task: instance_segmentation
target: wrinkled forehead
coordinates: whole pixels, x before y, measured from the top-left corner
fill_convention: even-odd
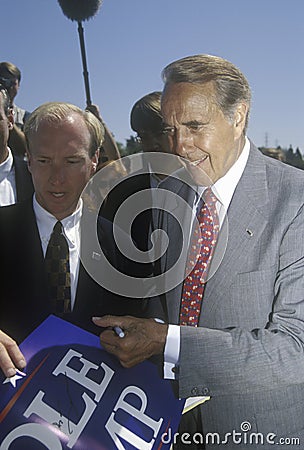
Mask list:
[[[165,86],[162,97],[161,108],[162,114],[165,122],[170,118],[174,117],[177,118],[190,115],[197,116],[210,113],[210,112],[216,104],[215,97],[215,90],[212,82],[197,84],[199,83],[186,83],[171,83]]]

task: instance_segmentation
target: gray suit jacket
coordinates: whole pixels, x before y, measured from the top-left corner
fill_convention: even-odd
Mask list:
[[[210,395],[211,399],[201,407],[204,433],[220,433],[221,440],[225,440],[225,433],[241,432],[241,424],[246,421],[250,422],[251,433],[262,433],[264,441],[248,447],[266,449],[274,447],[265,441],[268,433],[276,434],[275,442],[282,437],[300,437],[304,447],[304,207],[304,172],[286,165],[263,155],[251,144],[249,159],[233,196],[228,212],[228,239],[226,251],[219,267],[206,286],[200,319],[198,327],[182,327],[179,374],[179,397]],[[168,232],[171,244],[165,258],[161,261],[163,273],[177,257],[177,229],[172,220],[172,216],[164,214],[162,224]],[[182,284],[166,294],[166,305],[169,323],[178,324]],[[216,445],[215,448],[247,448],[246,444],[233,444],[231,437],[228,444]],[[184,231],[191,221],[186,219]],[[180,274],[184,270],[182,261],[180,265]],[[303,447],[287,445],[289,449]]]

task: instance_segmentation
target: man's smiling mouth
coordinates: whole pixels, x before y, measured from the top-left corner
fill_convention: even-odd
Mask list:
[[[197,160],[191,161],[191,164],[195,166],[198,166],[201,162],[205,161],[208,157],[208,155],[205,155],[205,156]]]

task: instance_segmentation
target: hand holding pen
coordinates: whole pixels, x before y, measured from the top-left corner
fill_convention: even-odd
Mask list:
[[[124,338],[125,336],[125,334],[123,330],[118,326],[114,326],[113,329],[119,338]]]
[[[166,341],[168,325],[156,322],[154,319],[142,319],[129,316],[106,316],[102,317],[95,317],[92,319],[95,324],[106,329],[100,335],[100,340],[101,344],[104,349],[118,358],[123,367],[129,368],[155,355],[163,353]]]

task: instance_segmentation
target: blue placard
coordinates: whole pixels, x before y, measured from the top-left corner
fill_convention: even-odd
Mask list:
[[[169,381],[161,379],[156,366],[148,361],[130,369],[123,368],[117,360],[101,348],[98,337],[54,316],[50,316],[20,346],[28,363],[25,370],[12,379],[0,378],[0,450],[43,450],[47,449],[56,450],[118,450],[151,450],[168,449],[170,445],[167,438],[169,428],[172,435],[177,429],[185,401],[176,399]]]

